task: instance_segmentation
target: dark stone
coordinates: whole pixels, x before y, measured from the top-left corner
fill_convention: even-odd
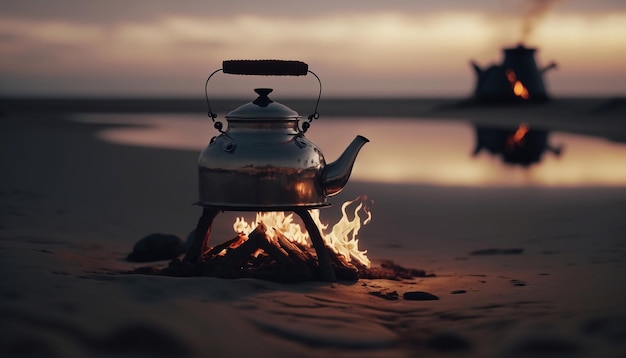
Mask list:
[[[428,273],[423,270],[411,268],[406,268],[399,265],[390,260],[382,260],[380,266],[381,267],[372,267],[359,269],[359,278],[368,279],[386,279],[399,281],[405,279],[411,279],[417,277],[435,277],[436,274]]]
[[[488,249],[478,250],[471,252],[470,255],[480,256],[481,255],[518,255],[523,253],[525,249],[521,248],[503,249],[499,249],[491,248],[493,249]]]
[[[416,300],[420,301],[429,300],[439,300],[439,297],[436,296],[430,293],[421,291],[410,291],[412,292],[407,292],[403,294],[403,298],[406,300]]]
[[[468,292],[465,290],[455,290],[450,293],[452,294],[464,294]]]
[[[471,347],[469,342],[464,338],[454,333],[450,333],[446,332],[437,334],[427,341],[428,347],[437,351],[446,352],[461,351],[469,349]]]
[[[184,243],[182,239],[176,235],[155,233],[147,236],[138,241],[133,248],[133,252],[128,255],[127,260],[134,262],[147,262],[152,261],[167,260],[175,258],[184,253]]]
[[[399,299],[399,295],[397,292],[397,291],[386,292],[380,291],[372,291],[374,292],[369,292],[369,294],[388,300],[397,300]]]

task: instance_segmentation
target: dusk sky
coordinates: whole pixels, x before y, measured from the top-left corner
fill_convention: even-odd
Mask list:
[[[555,96],[594,95],[626,95],[626,0],[517,1],[495,0],[470,1],[458,0],[424,1],[409,0],[309,1],[278,0],[266,2],[247,0],[212,1],[124,0],[95,1],[75,0],[21,0],[3,2],[0,6],[0,95],[95,96],[202,96],[205,78],[226,59],[292,59],[305,61],[322,79],[325,96],[463,96],[471,93],[476,78],[468,61],[474,60],[484,67],[502,61],[501,49],[522,43],[538,49],[536,59],[540,68],[555,60],[560,67],[546,74],[547,89]],[[217,95],[248,95],[245,91],[267,79],[220,75],[210,89]],[[288,95],[306,96],[315,94],[317,82],[309,78],[278,79],[278,85],[288,90]]]

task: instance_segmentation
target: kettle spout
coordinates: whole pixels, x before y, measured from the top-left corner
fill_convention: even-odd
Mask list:
[[[480,77],[482,76],[484,71],[482,70],[476,62],[472,60],[470,63],[475,72],[478,77]]]
[[[540,71],[542,74],[552,69],[556,69],[558,67],[556,63],[555,62],[551,62],[550,64],[540,70]]]
[[[345,150],[336,161],[326,165],[322,178],[322,186],[324,189],[326,196],[332,196],[338,194],[343,189],[349,178],[356,158],[362,146],[370,140],[360,135],[358,135]]]

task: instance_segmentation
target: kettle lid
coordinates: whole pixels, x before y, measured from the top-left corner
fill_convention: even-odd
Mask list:
[[[270,99],[268,95],[274,90],[270,88],[256,88],[254,90],[259,96],[253,101],[243,105],[228,113],[225,117],[229,120],[238,120],[261,119],[274,120],[297,119],[301,117],[297,112],[286,106]]]

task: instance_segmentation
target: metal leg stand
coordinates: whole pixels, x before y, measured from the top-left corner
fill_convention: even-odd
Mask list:
[[[336,282],[337,280],[331,264],[330,257],[320,232],[309,212],[305,209],[300,209],[295,211],[302,219],[309,234],[318,258],[318,264],[320,272],[320,276],[323,281],[330,282]]]
[[[203,208],[203,213],[198,222],[193,240],[183,260],[186,262],[196,263],[201,257],[203,249],[208,246],[212,224],[215,218],[219,214],[219,210],[207,208]]]

